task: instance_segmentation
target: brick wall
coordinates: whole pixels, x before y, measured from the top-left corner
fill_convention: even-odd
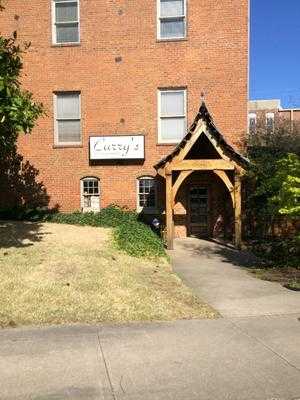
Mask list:
[[[201,90],[205,92],[207,104],[218,127],[232,144],[238,145],[246,131],[247,119],[248,35],[248,0],[187,0],[187,19],[188,23],[187,40],[160,43],[156,38],[156,0],[81,0],[81,46],[64,47],[52,46],[51,31],[51,1],[45,0],[12,0],[3,2],[7,8],[0,16],[0,28],[3,35],[18,30],[20,41],[32,41],[32,46],[25,56],[25,66],[22,79],[24,87],[32,91],[36,99],[43,102],[48,115],[40,119],[32,134],[21,138],[19,144],[20,151],[40,172],[39,177],[44,183],[53,205],[58,203],[64,212],[80,208],[80,178],[87,176],[98,176],[101,183],[101,206],[114,202],[134,208],[136,204],[136,177],[147,174],[154,175],[153,165],[173,148],[169,145],[157,145],[157,87],[188,87],[188,124],[192,122],[199,106]],[[146,159],[144,165],[132,165],[90,166],[88,158],[88,135],[124,134],[145,133]],[[83,146],[78,148],[53,148],[53,91],[81,90]]]

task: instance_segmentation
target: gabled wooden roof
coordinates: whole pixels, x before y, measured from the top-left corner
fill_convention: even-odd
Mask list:
[[[165,157],[157,163],[154,167],[156,170],[163,168],[166,164],[170,162],[186,147],[196,131],[201,122],[205,122],[206,126],[206,130],[210,135],[213,139],[216,144],[228,158],[244,169],[246,168],[249,163],[249,160],[235,150],[226,140],[216,127],[204,101],[203,101],[193,123],[189,129],[188,132],[182,140],[169,155]]]

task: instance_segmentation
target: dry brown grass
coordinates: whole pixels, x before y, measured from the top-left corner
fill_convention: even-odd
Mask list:
[[[191,318],[214,318],[218,314],[196,297],[192,293],[172,271],[166,259],[154,261],[133,258],[113,248],[111,244],[111,231],[107,229],[46,223],[1,222],[0,230],[0,326],[9,326],[72,323],[124,322],[133,321],[167,320]]]

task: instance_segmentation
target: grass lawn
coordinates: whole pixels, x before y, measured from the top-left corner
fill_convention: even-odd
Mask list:
[[[0,326],[40,325],[45,324],[113,322],[122,323],[133,321],[169,320],[191,318],[215,318],[218,314],[207,305],[201,302],[182,282],[172,271],[166,258],[147,259],[133,257],[119,250],[113,245],[111,229],[86,226],[75,226],[62,224],[38,222],[18,222],[2,221],[0,227]]]

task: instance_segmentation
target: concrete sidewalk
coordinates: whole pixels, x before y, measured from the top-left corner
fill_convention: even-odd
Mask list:
[[[121,326],[84,327],[86,326],[13,329],[0,331],[0,400],[100,400],[104,399],[139,400],[265,400],[277,399],[284,400],[300,399],[300,323],[297,316],[290,316],[280,317],[266,317],[231,319],[180,321],[171,323],[137,324]]]
[[[175,250],[170,252],[175,272],[205,301],[216,309],[225,317],[241,317],[265,315],[277,315],[293,313],[300,313],[300,294],[286,289],[279,284],[260,280],[251,275],[241,267],[246,266],[257,265],[257,260],[248,253],[236,251],[233,247],[221,245],[216,243],[192,238],[175,240]]]

